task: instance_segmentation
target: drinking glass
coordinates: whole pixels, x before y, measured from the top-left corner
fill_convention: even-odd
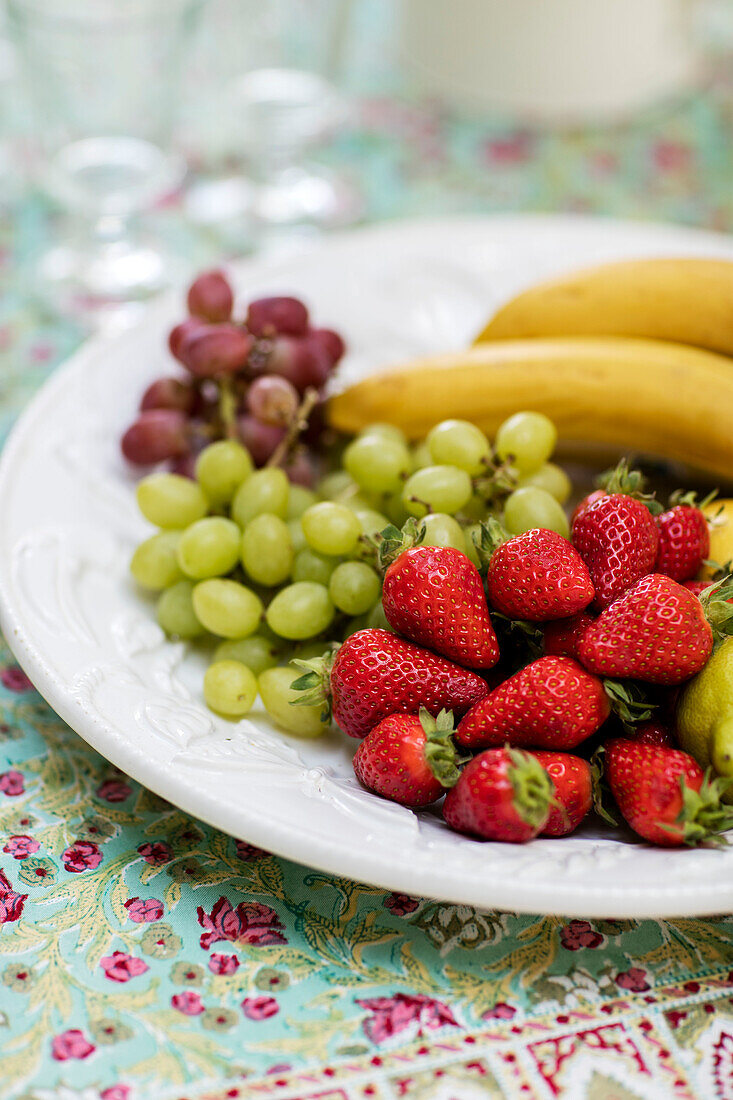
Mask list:
[[[8,0],[9,21],[17,41],[41,157],[40,182],[66,211],[57,243],[39,259],[39,289],[50,296],[58,306],[84,312],[137,302],[155,293],[170,280],[172,259],[161,242],[143,232],[133,219],[181,181],[184,163],[167,149],[179,97],[179,84],[187,41],[199,0]]]

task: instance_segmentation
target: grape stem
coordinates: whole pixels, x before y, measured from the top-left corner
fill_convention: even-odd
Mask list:
[[[226,376],[219,381],[219,415],[226,438],[237,438],[237,427],[236,422],[237,402],[231,379]]]
[[[301,401],[288,427],[285,435],[266,463],[266,467],[280,466],[288,456],[297,439],[307,426],[310,415],[319,399],[319,393],[315,388],[309,387],[305,392]]]

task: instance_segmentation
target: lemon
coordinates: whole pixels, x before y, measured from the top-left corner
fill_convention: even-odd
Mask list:
[[[733,777],[733,636],[723,642],[704,667],[681,691],[676,712],[677,731],[681,748],[693,756],[704,769],[711,765],[716,774],[726,777]],[[726,797],[726,801],[733,799],[732,793]]]
[[[722,565],[733,559],[733,499],[715,499],[703,509],[705,514],[714,521],[710,533],[710,559]],[[705,567],[702,572],[703,577],[708,577],[712,575],[711,570]]]

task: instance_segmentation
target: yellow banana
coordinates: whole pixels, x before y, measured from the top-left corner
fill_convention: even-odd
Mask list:
[[[468,350],[424,358],[378,372],[330,399],[328,410],[329,422],[340,431],[357,432],[374,421],[389,421],[401,427],[413,440],[423,437],[435,423],[449,416],[473,421],[491,436],[505,418],[523,407],[545,413],[555,422],[561,440],[609,445],[617,451],[641,451],[684,462],[721,478],[733,478],[733,364],[725,357],[685,345],[619,337],[570,337],[562,338],[504,341],[482,344]]]
[[[666,340],[697,346],[733,355],[733,260],[695,258],[657,258],[610,263],[537,285],[521,293],[499,309],[477,338],[475,342],[532,337],[570,335],[618,335]]]

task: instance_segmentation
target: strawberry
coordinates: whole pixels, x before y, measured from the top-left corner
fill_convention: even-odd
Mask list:
[[[566,753],[547,751],[534,751],[530,754],[535,757],[546,770],[553,782],[555,803],[551,808],[547,822],[541,830],[541,835],[559,837],[572,833],[588,814],[593,802],[592,774],[589,762],[577,756]]]
[[[694,494],[672,496],[678,502],[655,518],[659,532],[659,544],[654,568],[655,572],[664,574],[680,582],[694,577],[710,554],[710,539],[708,523],[704,513],[694,503]]]
[[[562,750],[569,750],[594,733],[610,715],[610,704],[602,682],[570,658],[546,656],[536,660],[516,673],[472,707],[461,721],[456,732],[456,741],[460,746],[474,749],[501,745],[508,741],[511,745]]]
[[[334,720],[340,728],[350,736],[362,738],[384,718],[397,713],[417,714],[422,706],[436,716],[443,707],[461,716],[489,692],[485,681],[475,673],[382,629],[364,629],[352,635],[332,654],[309,661],[293,662],[305,672],[292,686],[303,693],[302,704],[309,705],[330,701]]]
[[[380,547],[380,561],[384,564],[392,557],[384,576],[382,603],[387,620],[396,631],[409,639],[469,668],[489,669],[499,660],[499,646],[490,618],[479,571],[465,554],[452,547],[415,546],[402,550],[394,557],[387,537]]]
[[[571,524],[584,513],[589,506],[610,494],[622,494],[642,500],[652,500],[644,491],[646,480],[641,471],[630,468],[627,460],[622,458],[616,467],[605,471],[597,480],[599,487],[581,500],[576,507],[571,516]]]
[[[725,785],[710,779],[692,757],[678,749],[621,739],[607,743],[604,753],[604,771],[606,780],[621,813],[633,830],[649,842],[666,847],[700,844],[733,825],[733,810],[722,805],[720,797]]]
[[[652,570],[658,549],[659,535],[654,519],[645,504],[627,495],[616,493],[602,497],[591,504],[573,521],[571,534],[573,544],[587,564],[595,590],[594,606],[601,611],[636,581]]]
[[[698,597],[709,587],[712,582],[708,580],[690,580],[682,582],[683,587]]]
[[[537,622],[563,618],[574,615],[585,608],[594,598],[594,589],[587,567],[581,557],[569,542],[557,533],[544,529],[533,529],[502,542],[494,551],[489,562],[486,577],[486,591],[491,606],[511,619],[519,619]]]
[[[544,651],[546,655],[565,656],[578,660],[578,645],[588,627],[595,621],[595,617],[584,611],[570,618],[557,620],[547,623],[544,628]]]
[[[676,743],[672,730],[660,722],[652,720],[640,724],[633,731],[629,731],[625,735],[628,739],[638,743],[660,746],[675,747]]]
[[[421,708],[419,717],[408,714],[394,714],[382,720],[367,735],[359,745],[353,759],[355,775],[364,786],[387,798],[412,808],[427,806],[441,797],[447,787],[454,785],[459,777],[455,748],[452,741],[453,726],[452,715],[443,709],[434,719],[425,708]]]
[[[447,794],[443,808],[443,815],[450,828],[485,839],[519,843],[530,840],[542,830],[548,819],[553,796],[553,785],[548,773],[531,755],[511,748],[495,748],[479,754],[464,769],[456,785]]]
[[[674,580],[661,574],[649,574],[639,580],[604,611],[586,631],[579,644],[579,656],[582,663],[589,670],[602,676],[627,677],[653,683],[674,685],[680,683],[699,671],[709,658],[713,647],[713,633],[700,600]]]
[[[571,525],[578,518],[584,514],[588,507],[598,500],[609,495],[605,489],[600,488],[593,491],[581,500],[573,511],[571,518]]]

